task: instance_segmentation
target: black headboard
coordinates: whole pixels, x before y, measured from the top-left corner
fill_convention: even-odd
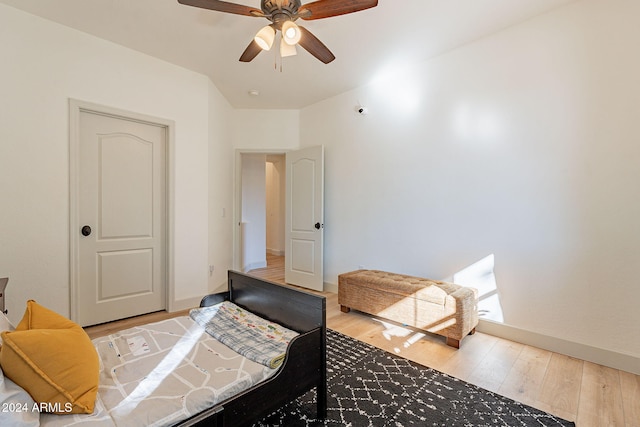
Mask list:
[[[230,270],[228,276],[229,299],[236,304],[245,308],[255,314],[301,333],[307,332],[315,328],[326,326],[326,300],[324,296],[313,294],[296,288],[267,281],[251,276]]]

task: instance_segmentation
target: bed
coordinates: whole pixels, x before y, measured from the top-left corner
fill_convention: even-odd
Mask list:
[[[177,332],[191,330],[193,322],[190,317],[172,319],[134,328],[94,340],[93,344],[100,354],[101,369],[108,365],[106,376],[101,375],[95,410],[89,415],[68,415],[40,414],[40,424],[44,426],[79,425],[158,425],[189,426],[205,425],[212,426],[246,426],[258,421],[283,405],[314,388],[317,392],[317,414],[320,419],[326,417],[326,318],[324,297],[229,270],[227,292],[205,296],[200,303],[201,310],[192,315],[194,321],[199,313],[225,305],[249,312],[294,332],[296,336],[289,340],[284,354],[277,369],[247,360],[207,334],[200,334],[189,347],[195,349],[188,363],[202,372],[201,377],[211,377],[210,373],[217,370],[228,376],[242,377],[243,385],[218,386],[214,389],[181,364],[174,365],[169,388],[191,400],[191,394],[178,391],[187,384],[199,383],[198,394],[204,397],[197,404],[185,404],[190,410],[176,418],[177,411],[169,410],[172,401],[163,395],[140,399],[133,406],[139,412],[123,418],[124,422],[106,422],[107,405],[118,392],[127,391],[129,397],[136,394],[138,388],[133,384],[122,380],[138,371],[147,382],[151,374],[134,366],[142,359],[150,361],[158,366],[168,357],[162,348],[154,349],[155,343],[164,342],[173,345],[189,339],[186,334],[181,335]],[[211,353],[225,362],[239,359],[240,368],[223,365],[217,368],[209,366]],[[100,348],[113,348],[115,345],[119,358],[114,365]],[[155,417],[158,408],[169,411],[170,416]],[[116,366],[119,374],[112,379],[108,372]],[[210,406],[201,407],[214,394],[216,398]],[[203,392],[212,389],[210,396]],[[152,349],[143,349],[142,343]],[[132,357],[137,352],[143,356]],[[153,413],[155,418],[145,418]]]

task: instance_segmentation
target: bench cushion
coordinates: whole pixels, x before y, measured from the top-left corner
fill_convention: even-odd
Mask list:
[[[451,283],[405,275],[376,270],[359,270],[341,275],[343,284],[351,284],[362,285],[366,283],[367,287],[390,293],[443,305],[447,296],[461,287]]]

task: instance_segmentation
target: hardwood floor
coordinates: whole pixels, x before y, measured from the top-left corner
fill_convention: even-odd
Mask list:
[[[159,321],[183,315],[188,315],[188,310],[176,311],[178,312],[169,313],[165,311],[161,311],[110,322],[93,326],[85,327],[84,329],[91,339],[111,334],[121,330],[145,324]]]
[[[611,426],[640,427],[640,376],[481,333],[465,338],[459,351],[447,346],[443,337],[429,334],[391,322],[353,311],[346,313],[340,312],[336,293],[321,293],[327,297],[327,327],[419,363],[521,402],[575,422],[578,427],[598,427]],[[157,313],[94,327],[87,330],[93,337],[131,326],[136,322],[144,323],[182,313]],[[283,257],[267,256],[267,268],[252,270],[250,274],[279,283],[284,283],[284,266]]]

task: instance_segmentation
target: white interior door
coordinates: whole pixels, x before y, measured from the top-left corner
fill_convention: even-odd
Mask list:
[[[166,273],[166,164],[167,127],[81,109],[78,118],[77,212],[76,239],[77,255],[76,306],[72,310],[79,324],[86,326],[165,309]]]
[[[320,291],[323,291],[323,267],[324,191],[324,146],[318,146],[286,153],[286,200],[285,233],[286,246],[285,251],[285,282]]]

